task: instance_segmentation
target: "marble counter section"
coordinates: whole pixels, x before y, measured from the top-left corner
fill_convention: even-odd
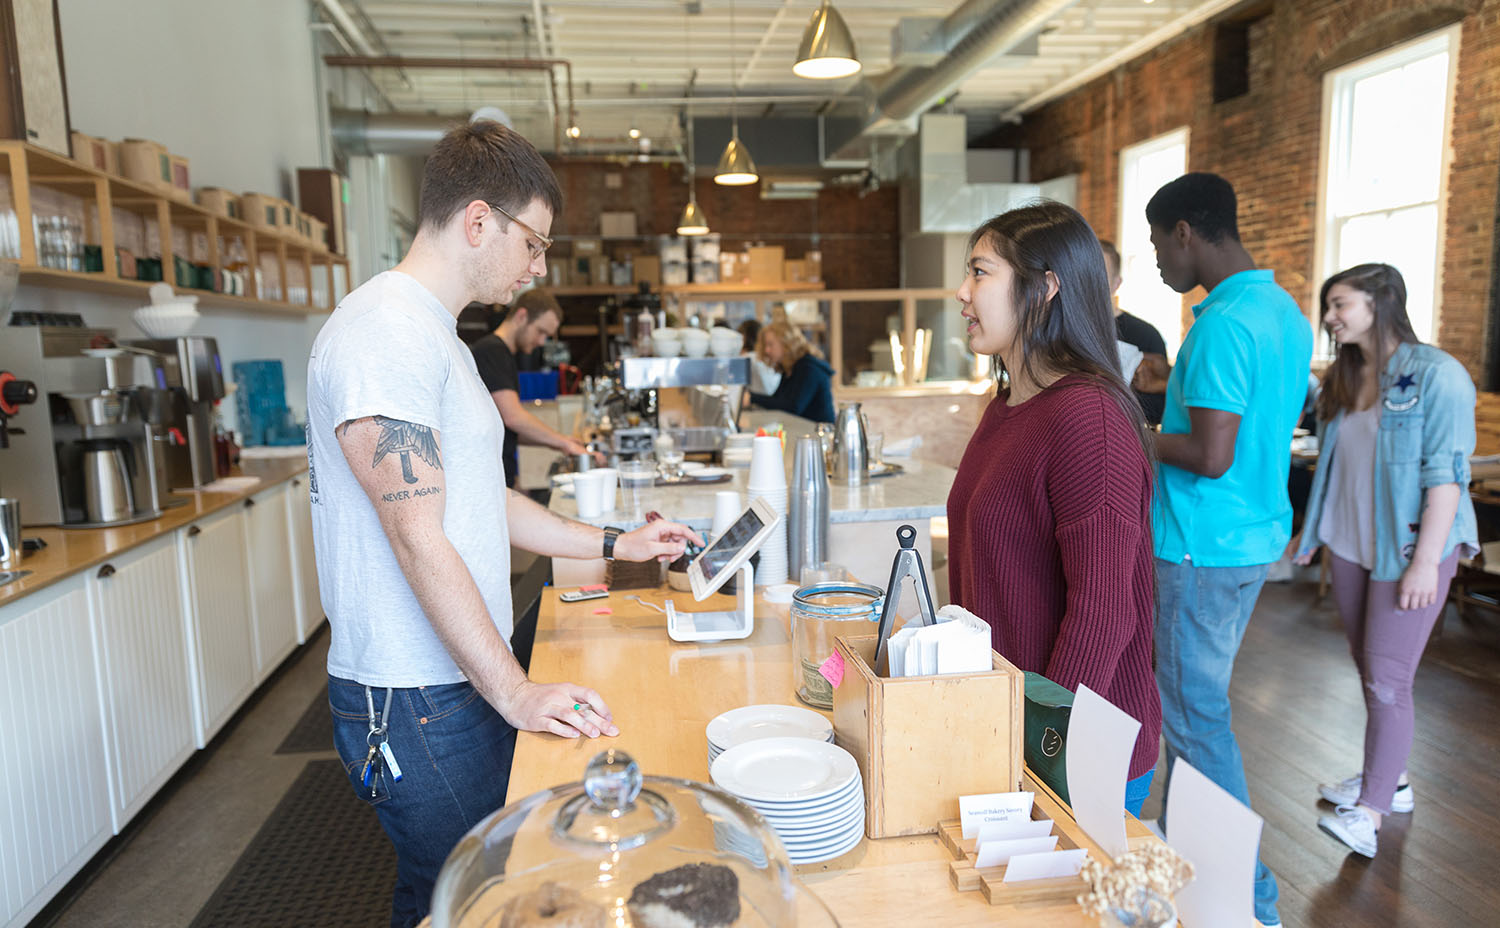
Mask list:
[[[830,522],[834,524],[910,520],[926,520],[946,514],[946,501],[957,472],[952,469],[936,463],[899,459],[906,472],[899,475],[874,479],[859,487],[849,487],[830,481]],[[746,493],[748,468],[730,468],[732,478],[729,482],[655,488],[642,493],[642,504],[637,512],[607,512],[597,518],[581,520],[597,526],[614,525],[628,530],[644,523],[644,513],[655,510],[667,518],[683,522],[700,531],[711,527],[716,492],[730,489]],[[575,498],[554,492],[549,505],[550,510],[571,519],[578,518]]]

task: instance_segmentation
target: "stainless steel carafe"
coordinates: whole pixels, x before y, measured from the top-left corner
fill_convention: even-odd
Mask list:
[[[860,404],[856,402],[840,403],[834,428],[832,476],[834,481],[851,486],[859,486],[864,484],[868,477],[868,444]]]
[[[90,439],[83,442],[82,465],[87,522],[97,524],[124,521],[133,517],[135,509],[127,455],[132,452],[129,442],[116,439]]]

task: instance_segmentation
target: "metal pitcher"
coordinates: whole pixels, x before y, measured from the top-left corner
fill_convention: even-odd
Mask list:
[[[834,428],[832,476],[834,481],[851,486],[862,486],[867,479],[868,463],[868,443],[859,402],[840,403]]]

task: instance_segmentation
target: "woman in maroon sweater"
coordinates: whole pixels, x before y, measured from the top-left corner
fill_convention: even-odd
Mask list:
[[[1108,283],[1099,242],[1079,213],[1059,203],[1046,202],[1001,214],[973,233],[965,281],[958,292],[972,351],[993,356],[1008,381],[987,409],[962,458],[947,504],[950,535],[949,577],[953,600],[990,624],[994,648],[1024,670],[1038,672],[1073,691],[1082,683],[1142,722],[1127,785],[1127,807],[1137,814],[1149,788],[1157,756],[1162,711],[1152,669],[1154,586],[1151,517],[1151,475],[1141,409],[1121,376]]]

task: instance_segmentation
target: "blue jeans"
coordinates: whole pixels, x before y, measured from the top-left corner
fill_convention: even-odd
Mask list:
[[[1229,690],[1234,661],[1270,565],[1239,567],[1195,567],[1189,560],[1177,565],[1157,558],[1158,615],[1155,627],[1156,677],[1161,699],[1169,790],[1172,768],[1179,756],[1249,807],[1250,803],[1240,750],[1231,725]],[[1279,924],[1277,882],[1268,868],[1257,859],[1254,895],[1256,917],[1264,924]]]
[[[1139,817],[1144,801],[1149,795],[1155,772],[1154,768],[1138,777],[1127,781],[1125,797],[1125,808],[1131,815]]]
[[[504,804],[516,734],[468,682],[392,690],[387,741],[404,776],[393,784],[388,767],[383,764],[371,787],[361,784],[370,728],[364,686],[354,681],[329,676],[328,688],[336,746],[356,795],[374,808],[397,853],[397,879],[392,902],[391,928],[411,928],[428,914],[434,883],[447,855],[469,829]],[[377,716],[383,711],[386,689],[372,689]]]

